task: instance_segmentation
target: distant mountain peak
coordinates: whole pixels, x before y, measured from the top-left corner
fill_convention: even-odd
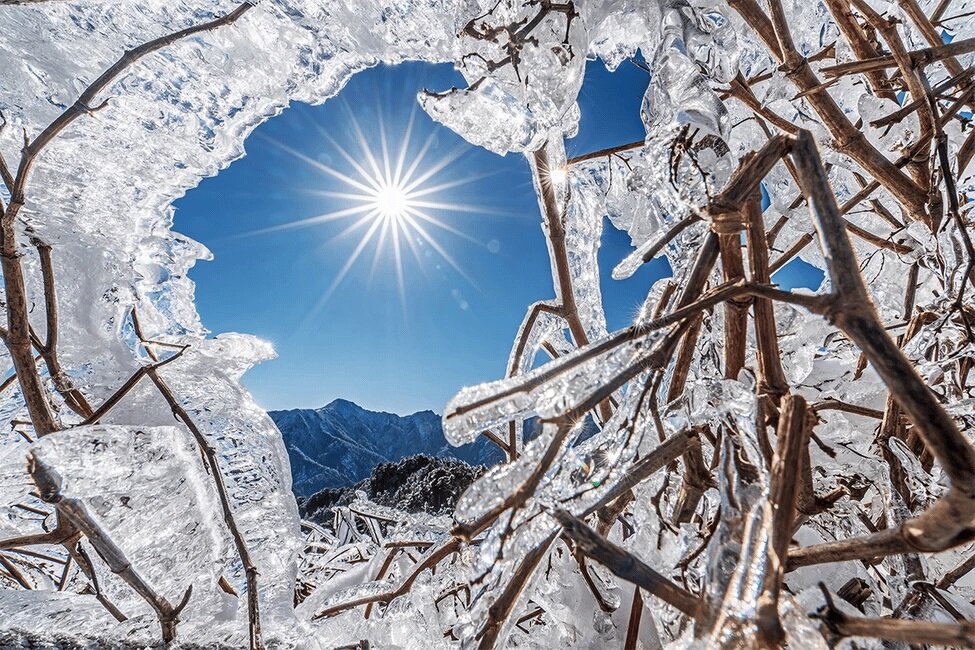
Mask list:
[[[439,415],[428,409],[404,416],[391,413],[370,411],[349,400],[339,398],[318,409],[297,409],[268,412],[282,434],[291,462],[294,491],[300,495],[310,495],[324,488],[347,487],[369,476],[374,467],[384,462],[396,462],[403,458],[417,454],[458,458],[472,465],[493,464],[502,459],[501,451],[483,437],[461,448],[451,447],[444,437]]]
[[[344,409],[352,409],[361,411],[365,411],[368,409],[365,409],[353,401],[342,398],[336,398],[324,406],[313,410],[317,411],[321,411],[329,409],[335,409],[339,408]],[[306,410],[304,409],[294,409],[297,410]]]

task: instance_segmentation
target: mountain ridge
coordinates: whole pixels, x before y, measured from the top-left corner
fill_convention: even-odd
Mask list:
[[[391,463],[416,454],[459,459],[471,465],[490,465],[502,460],[502,452],[483,437],[464,447],[452,447],[444,438],[440,416],[431,410],[423,410],[407,415],[368,410],[347,399],[338,398],[324,406],[314,409],[288,409],[268,412],[282,434],[292,466],[293,492],[306,497],[326,488],[337,488],[350,486],[368,477],[374,468],[382,463]]]

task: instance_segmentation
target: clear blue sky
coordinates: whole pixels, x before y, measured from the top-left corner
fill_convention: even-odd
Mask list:
[[[412,63],[393,67],[379,66],[355,75],[338,97],[317,108],[297,103],[258,128],[246,141],[247,155],[176,202],[175,229],[207,245],[216,257],[191,269],[203,324],[213,332],[242,331],[270,340],[280,356],[247,372],[243,381],[264,408],[320,407],[340,396],[370,409],[406,413],[424,409],[439,411],[461,386],[503,377],[511,343],[530,303],[553,296],[549,263],[528,165],[523,155],[498,156],[470,145],[414,108],[416,93],[423,88],[442,90],[464,82],[450,66]],[[369,228],[369,223],[337,239],[358,217],[352,216],[301,228],[254,232],[356,205],[353,200],[328,194],[360,191],[316,166],[316,162],[354,178],[356,173],[339,148],[361,161],[352,112],[372,150],[379,153],[382,128],[390,146],[392,164],[414,111],[407,166],[428,138],[432,138],[419,171],[447,157],[459,156],[422,185],[427,187],[466,180],[422,199],[467,205],[466,211],[431,209],[427,213],[464,236],[426,223],[426,230],[463,271],[461,275],[427,241],[413,233],[420,261],[404,243],[401,250],[405,301],[401,300],[391,238],[375,255],[378,231],[326,301],[323,297]],[[583,117],[579,135],[566,143],[570,156],[643,138],[644,132],[638,113],[648,74],[629,62],[610,75],[600,62],[590,62],[580,100]],[[653,281],[668,271],[666,263],[658,259],[624,282],[612,281],[608,271],[630,251],[628,236],[608,226],[602,242],[599,261],[605,270],[603,292],[610,328],[626,326]]]

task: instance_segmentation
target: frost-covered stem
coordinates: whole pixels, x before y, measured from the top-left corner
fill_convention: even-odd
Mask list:
[[[701,221],[701,216],[692,213],[676,222],[654,240],[652,244],[644,251],[640,261],[645,264],[653,260],[674,238],[693,224]]]
[[[357,598],[328,607],[314,615],[313,620],[334,616],[349,609],[372,603],[389,603],[393,600],[402,596],[409,592],[413,584],[423,571],[434,568],[443,560],[460,549],[461,540],[453,538],[438,546],[427,555],[400,584],[397,588],[378,594],[374,594]]]
[[[560,312],[567,323],[575,345],[580,348],[588,345],[589,341],[578,312],[565,242],[566,237],[562,212],[557,201],[554,188],[548,176],[550,164],[545,146],[532,153],[537,186],[540,188],[546,228],[546,234],[551,246],[558,290],[561,303]],[[608,421],[611,415],[611,406],[607,403],[600,403],[598,407],[603,421]]]
[[[682,328],[676,328],[667,334],[661,343],[652,353],[628,367],[606,382],[599,391],[571,412],[563,414],[564,421],[579,418],[601,401],[610,397],[612,393],[641,372],[651,368],[659,368],[670,360],[674,348],[686,329],[686,322],[704,309],[708,309],[730,298],[758,291],[766,292],[771,289],[743,284],[724,286],[699,300],[647,323],[630,326],[599,342],[591,345],[576,356],[521,383],[517,383],[497,392],[457,407],[445,415],[446,419],[454,418],[515,394],[532,390],[556,376],[580,365],[624,343],[678,323],[682,324]],[[797,296],[798,301],[804,304],[817,297]],[[780,292],[787,296],[792,295],[785,292]]]
[[[857,344],[874,367],[899,405],[910,418],[927,447],[942,466],[951,483],[951,489],[944,497],[924,512],[894,529],[855,539],[819,545],[792,554],[796,566],[821,561],[859,558],[908,551],[939,551],[964,542],[975,535],[975,451],[896,344],[890,338],[875,311],[863,281],[852,247],[841,223],[841,217],[811,134],[801,131],[792,154],[802,180],[802,189],[812,210],[833,287],[832,301],[826,317],[841,329]]]
[[[236,550],[244,568],[248,592],[249,646],[251,650],[260,650],[264,647],[262,636],[259,606],[258,571],[252,560],[245,540],[237,524],[217,456],[215,450],[187,412],[178,402],[168,385],[163,379],[155,366],[149,366],[146,373],[169,404],[175,417],[181,421],[190,430],[206,460],[212,479],[217,491],[225,524],[231,533]]]
[[[510,616],[518,602],[523,591],[538,565],[548,552],[551,546],[557,537],[557,533],[553,533],[523,556],[520,563],[507,583],[503,591],[488,609],[488,616],[477,637],[479,641],[478,650],[489,650],[494,648],[502,630],[503,624]]]
[[[806,402],[800,395],[786,395],[782,401],[782,408],[776,434],[776,449],[772,469],[770,500],[773,510],[771,544],[777,563],[787,556],[788,547],[792,536],[799,482],[795,480],[794,472],[807,448],[811,431],[809,415]]]
[[[827,317],[847,333],[868,357],[895,397],[920,431],[929,447],[944,468],[954,487],[967,496],[975,498],[975,451],[910,363],[887,333],[875,311],[859,270],[855,255],[841,223],[841,218],[811,135],[804,130],[797,140],[794,158],[803,180],[803,191],[812,209],[816,228],[820,238],[833,287],[833,301]]]
[[[97,601],[119,622],[123,622],[127,620],[126,616],[103,592],[89,555],[80,542],[80,532],[73,538],[64,544],[70,558],[74,559],[84,575],[89,579],[91,588]]]
[[[753,302],[759,392],[769,396],[773,402],[777,403],[780,397],[788,391],[788,384],[782,367],[777,335],[773,304],[770,299],[756,296]],[[746,231],[751,279],[754,283],[766,285],[771,283],[771,273],[769,267],[769,254],[764,222],[759,201],[754,196],[746,203],[745,210],[747,225]]]
[[[573,540],[580,552],[597,561],[618,577],[640,587],[644,590],[671,605],[691,618],[697,618],[701,609],[701,599],[675,584],[630,553],[600,536],[581,520],[565,510],[556,510],[553,514],[563,528],[564,534]]]
[[[896,437],[908,444],[908,438],[902,416],[902,412],[892,392],[887,398],[880,428],[876,439],[876,443],[884,460],[889,466],[889,479],[893,488],[901,497],[909,509],[913,509],[914,501],[909,484],[910,480],[898,457],[889,446],[890,439]],[[898,338],[898,345],[902,346],[914,338],[925,322],[924,316],[920,313],[914,315],[909,322],[904,334]]]
[[[929,97],[925,96],[908,103],[895,111],[870,122],[870,127],[879,128],[898,123],[915,111],[924,103],[929,102]],[[957,84],[970,81],[973,70],[967,67],[957,74],[937,84],[932,90],[932,96],[937,97]],[[962,88],[962,93],[958,101],[964,102],[970,100],[973,90],[970,85],[966,88]]]
[[[55,529],[48,532],[0,540],[0,550],[5,549],[21,548],[25,546],[44,545],[61,545],[67,552],[67,560],[58,583],[57,591],[63,591],[69,578],[71,569],[71,560],[74,559],[78,566],[90,581],[96,600],[105,607],[108,612],[120,622],[127,620],[126,616],[101,592],[97,577],[87,556],[79,545],[81,534],[75,525],[66,517],[59,513]],[[26,589],[33,588],[25,582],[21,585]]]
[[[860,59],[875,57],[878,53],[872,44],[865,36],[862,28],[852,17],[847,0],[823,0],[838,27],[854,54]],[[883,71],[871,71],[866,75],[872,89],[876,95],[896,102],[896,95],[890,88],[889,81]]]
[[[872,637],[914,645],[932,646],[942,646],[956,648],[975,648],[975,623],[968,621],[956,624],[940,623],[917,620],[901,620],[890,618],[871,618],[850,616],[835,607],[832,598],[824,585],[820,582],[827,604],[814,615],[820,619],[827,630],[837,637]]]
[[[68,406],[80,416],[84,418],[91,417],[93,410],[82,393],[72,385],[70,378],[63,372],[57,352],[59,325],[59,316],[52,250],[51,246],[36,238],[32,241],[39,255],[43,283],[46,324],[45,342],[40,352],[54,385]]]
[[[770,541],[771,552],[766,570],[763,592],[758,604],[757,618],[760,636],[768,647],[779,647],[786,637],[778,615],[778,602],[788,549],[793,532],[800,481],[796,480],[795,470],[800,464],[809,440],[808,414],[805,400],[800,395],[786,395],[782,401],[776,436],[776,447],[772,465],[769,504],[772,510]]]
[[[820,81],[808,62],[797,50],[792,39],[785,12],[779,0],[770,0],[771,21],[762,11],[754,0],[738,0],[731,4],[764,42],[772,55],[780,62],[787,77],[803,92],[806,99],[812,106],[833,138],[833,148],[848,156],[864,168],[901,202],[914,219],[926,221],[927,195],[910,178],[868,142],[864,134],[854,126]]]
[[[881,17],[875,10],[862,0],[850,0],[855,7],[884,38],[911,95],[914,100],[924,99],[927,95],[927,90],[920,77],[924,72],[923,68],[919,69],[914,66],[913,62],[898,33],[895,25]],[[935,121],[930,105],[922,103],[918,109],[918,113],[921,131],[929,142],[935,131]],[[924,188],[929,182],[929,172],[926,160],[915,175],[917,182]]]
[[[834,398],[827,398],[812,405],[813,411],[817,413],[821,411],[835,410],[880,420],[884,418],[884,412],[880,410],[853,404],[850,404]]]
[[[61,477],[32,453],[28,457],[28,470],[37,485],[41,498],[55,506],[60,517],[64,517],[86,537],[112,572],[122,579],[152,607],[160,623],[163,641],[168,643],[175,638],[179,615],[188,603],[192,592],[192,585],[187,588],[179,604],[174,606],[164,597],[157,593],[151,585],[134,569],[122,550],[90,515],[83,502],[77,499],[64,497],[61,493]]]

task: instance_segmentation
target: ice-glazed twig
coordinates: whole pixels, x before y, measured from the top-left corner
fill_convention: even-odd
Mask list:
[[[552,514],[563,528],[564,533],[575,542],[581,552],[609,569],[613,574],[638,586],[647,592],[659,598],[692,618],[696,618],[700,614],[701,603],[700,599],[671,581],[628,552],[600,536],[581,520],[565,510],[557,510]]]
[[[314,615],[313,619],[318,619],[331,617],[353,608],[374,603],[388,604],[393,600],[407,594],[416,580],[423,571],[433,569],[442,561],[460,549],[461,540],[453,538],[436,547],[427,554],[400,583],[397,587],[381,593],[355,598],[345,602],[335,604],[325,608]]]
[[[793,532],[800,481],[796,480],[795,469],[799,466],[809,440],[809,417],[805,400],[800,395],[787,395],[782,400],[776,437],[776,447],[773,459],[769,501],[772,511],[771,533],[769,558],[763,591],[758,603],[757,620],[760,635],[768,647],[777,647],[786,639],[778,614],[778,603],[788,548]]]
[[[81,424],[83,425],[96,424],[116,406],[120,403],[123,398],[145,377],[149,375],[150,371],[154,370],[173,362],[180,357],[186,348],[183,348],[165,359],[146,366],[142,366],[137,370],[97,409]]]
[[[849,10],[848,0],[823,0],[825,4],[852,51],[860,59],[864,59],[878,56],[878,52],[866,35],[861,27],[853,18]],[[882,70],[870,71],[866,76],[874,93],[881,97],[894,101],[897,97],[890,87],[890,82]]]
[[[886,189],[897,198],[915,220],[927,221],[926,207],[927,199],[926,193],[908,176],[870,144],[863,133],[854,126],[820,81],[807,60],[799,54],[794,45],[786,16],[779,0],[770,0],[771,19],[764,13],[755,0],[735,0],[729,3],[743,18],[765,44],[772,55],[777,58],[785,74],[805,96],[833,138],[833,147],[862,166]]]
[[[811,135],[802,131],[794,149],[794,159],[803,181],[803,191],[811,207],[833,287],[832,298],[827,317],[858,345],[884,381],[899,406],[910,418],[927,447],[942,466],[951,483],[951,489],[944,497],[924,512],[892,529],[859,538],[799,549],[790,555],[790,568],[819,562],[866,558],[910,551],[936,552],[970,540],[975,534],[975,451],[887,332],[873,308],[851,246],[840,221],[839,211]]]
[[[91,417],[93,411],[83,394],[73,386],[71,380],[62,369],[57,350],[59,330],[59,317],[52,247],[37,238],[32,239],[39,256],[43,282],[46,324],[44,345],[39,351],[44,361],[54,385],[68,406],[83,418]]]
[[[773,304],[770,299],[757,296],[753,302],[758,378],[758,389],[761,395],[767,395],[776,405],[780,397],[788,391],[789,387],[782,366],[775,321]],[[745,205],[746,232],[751,278],[753,283],[766,285],[771,283],[768,244],[759,200],[753,196]]]
[[[43,436],[60,429],[50,405],[47,392],[33,362],[29,309],[25,278],[17,241],[18,215],[27,200],[27,186],[33,167],[39,156],[50,143],[80,116],[90,114],[104,107],[108,99],[96,106],[95,102],[103,91],[124,72],[145,56],[189,36],[233,23],[253,6],[250,2],[245,2],[226,15],[149,41],[128,51],[89,85],[72,105],[66,109],[35,137],[31,139],[26,136],[17,170],[9,186],[10,200],[6,206],[0,205],[0,267],[4,280],[7,316],[7,335],[5,339],[31,420],[38,435]]]
[[[589,339],[578,312],[566,245],[566,236],[563,211],[558,204],[551,176],[550,162],[544,146],[533,154],[536,183],[540,189],[543,209],[543,217],[547,231],[547,237],[553,257],[553,263],[560,302],[560,315],[565,319],[575,345],[580,348],[589,344]],[[608,420],[611,413],[609,404],[599,404],[603,421]]]
[[[964,39],[941,45],[911,51],[906,53],[912,66],[916,68],[922,68],[929,64],[969,53],[975,51],[975,39]],[[854,73],[863,73],[871,71],[897,67],[897,61],[893,55],[884,55],[868,59],[826,67],[820,70],[826,77],[838,77]]]
[[[584,162],[604,157],[610,157],[635,150],[644,146],[645,142],[643,139],[638,141],[632,142],[603,149],[577,156],[568,159],[567,165],[575,165]]]
[[[158,364],[147,367],[147,374],[169,405],[175,417],[182,422],[193,435],[204,457],[219,498],[224,522],[231,534],[235,548],[245,571],[247,587],[247,595],[249,630],[249,646],[251,650],[261,650],[264,646],[261,627],[258,575],[258,571],[251,558],[249,549],[237,523],[217,455],[216,451],[188,413],[177,400],[169,386],[158,372]]]
[[[975,648],[975,623],[969,622],[954,624],[912,620],[900,620],[889,618],[874,618],[858,617],[847,615],[836,607],[829,592],[824,585],[820,583],[827,604],[814,614],[828,631],[840,639],[848,637],[871,637],[910,644],[943,646],[954,648]]]
[[[505,622],[512,614],[527,583],[557,537],[557,533],[553,533],[547,538],[541,541],[531,550],[523,556],[517,568],[502,592],[488,610],[488,616],[477,635],[479,650],[490,650],[494,648]]]
[[[31,453],[28,458],[28,470],[37,485],[41,498],[56,507],[59,516],[66,518],[79,532],[83,533],[109,568],[125,582],[152,607],[160,623],[163,641],[168,643],[176,637],[179,615],[189,602],[192,592],[192,584],[187,588],[180,602],[174,606],[154,589],[131,564],[120,547],[114,542],[109,534],[92,518],[83,502],[77,499],[61,495],[61,479],[55,470]]]

